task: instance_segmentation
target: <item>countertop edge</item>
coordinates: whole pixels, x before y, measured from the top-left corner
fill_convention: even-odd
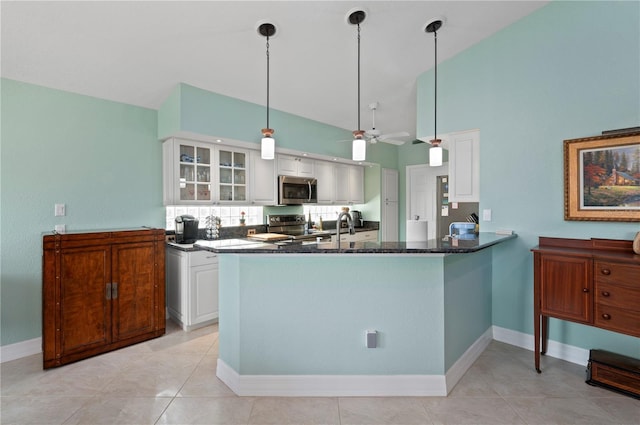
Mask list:
[[[337,249],[334,243],[312,243],[300,245],[279,246],[274,244],[265,243],[259,248],[253,247],[243,248],[239,246],[233,247],[216,248],[201,246],[196,243],[189,246],[181,246],[177,244],[167,243],[171,248],[188,252],[194,251],[205,250],[222,254],[344,254],[464,254],[476,252],[506,241],[517,238],[517,234],[505,235],[498,235],[491,233],[486,233],[484,238],[491,238],[477,246],[442,246],[441,241],[433,240],[422,243],[408,242],[344,242],[340,245],[350,245]],[[459,241],[463,243],[470,243],[470,241]],[[437,246],[428,246],[433,243]],[[424,243],[424,247],[419,245]]]

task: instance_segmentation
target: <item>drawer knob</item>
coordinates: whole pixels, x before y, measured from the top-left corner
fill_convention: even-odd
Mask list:
[[[589,289],[587,288],[583,288],[582,291],[584,293],[588,293],[589,291]]]
[[[612,319],[610,318],[612,317],[608,314],[604,313],[603,315],[602,313],[602,318],[606,320]]]
[[[603,275],[609,275],[611,274],[611,270],[609,269],[602,269],[601,272]]]
[[[603,297],[609,297],[610,295],[610,293],[606,291],[602,291],[602,293],[601,293]]]

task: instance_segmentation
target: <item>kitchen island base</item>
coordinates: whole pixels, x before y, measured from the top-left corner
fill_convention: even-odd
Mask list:
[[[333,254],[228,254],[220,255],[220,334],[217,376],[239,395],[282,396],[446,396],[491,340],[491,248],[473,253],[447,255],[443,254],[361,254],[355,255]],[[378,348],[366,348],[366,330],[377,330]]]

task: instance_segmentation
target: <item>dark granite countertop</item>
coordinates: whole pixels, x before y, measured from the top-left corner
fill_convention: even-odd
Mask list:
[[[255,253],[288,254],[330,254],[341,253],[364,254],[441,254],[472,253],[510,239],[516,238],[518,235],[500,235],[488,232],[481,232],[472,239],[459,239],[455,238],[439,239],[434,239],[424,242],[341,242],[339,250],[336,242],[305,242],[298,244],[286,244],[282,245],[271,243],[264,243],[243,239],[207,241],[197,241],[192,246],[176,247],[185,250],[196,250],[200,249],[220,253],[239,253],[248,254]]]

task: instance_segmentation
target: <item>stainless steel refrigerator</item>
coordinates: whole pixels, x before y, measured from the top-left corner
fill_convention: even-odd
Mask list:
[[[437,176],[437,185],[436,200],[437,204],[436,219],[436,237],[441,238],[449,233],[449,225],[453,222],[467,222],[475,220],[477,222],[479,207],[479,203],[475,202],[461,202],[457,203],[457,208],[454,208],[455,205],[449,202],[449,180],[448,175]]]

